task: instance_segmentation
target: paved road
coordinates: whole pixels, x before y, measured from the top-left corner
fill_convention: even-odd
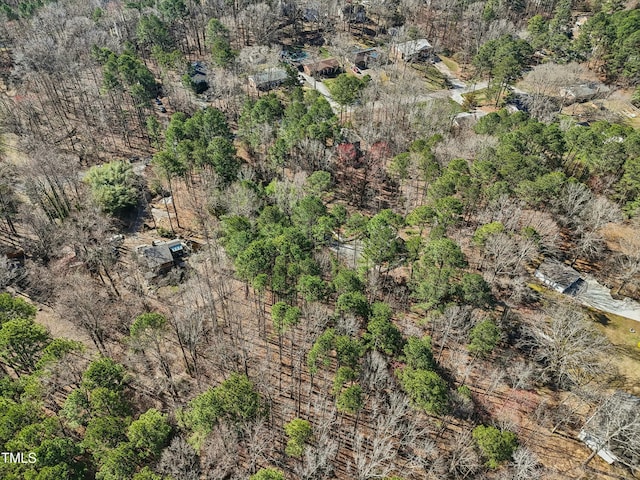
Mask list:
[[[484,89],[488,87],[488,81],[475,82],[470,85],[461,80],[441,61],[434,64],[435,68],[439,70],[449,81],[453,88],[450,91],[450,97],[459,104],[463,104],[463,99],[462,95],[471,92]],[[525,94],[527,93],[511,85],[510,89],[517,94]]]
[[[442,60],[433,64],[433,66],[443,74],[447,78],[454,89],[463,89],[467,87],[466,83],[457,77],[446,65]]]

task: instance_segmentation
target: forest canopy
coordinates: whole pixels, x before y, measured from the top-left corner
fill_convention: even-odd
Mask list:
[[[628,478],[638,473],[640,428],[633,408],[639,395],[640,243],[637,237],[640,208],[639,59],[640,7],[630,1],[437,0],[200,2],[188,0],[80,1],[0,0],[0,446],[10,457],[0,464],[0,477],[9,480],[268,480],[407,480]]]

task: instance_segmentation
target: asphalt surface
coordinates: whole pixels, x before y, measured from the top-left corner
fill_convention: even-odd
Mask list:
[[[640,303],[627,298],[620,300],[614,299],[611,295],[609,289],[601,285],[592,278],[586,278],[587,287],[586,290],[577,295],[576,299],[583,304],[599,310],[611,313],[640,322]]]

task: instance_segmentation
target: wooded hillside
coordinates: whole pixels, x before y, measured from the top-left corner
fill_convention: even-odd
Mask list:
[[[0,2],[0,441],[0,477],[7,480],[388,479],[587,479],[636,478],[640,472],[640,323],[640,122],[640,6],[624,1],[517,0],[230,1],[160,0],[4,0]]]

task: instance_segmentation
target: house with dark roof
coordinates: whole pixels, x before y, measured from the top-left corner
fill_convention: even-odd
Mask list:
[[[364,23],[366,20],[366,9],[364,5],[358,4],[348,4],[340,9],[339,14],[341,20],[351,23]]]
[[[576,103],[584,102],[603,97],[610,92],[610,88],[603,84],[598,82],[590,82],[560,89],[560,95],[564,104],[569,105]]]
[[[305,22],[314,23],[316,23],[320,21],[320,14],[318,8],[308,7],[303,9],[302,13],[302,17]]]
[[[139,245],[135,250],[141,263],[152,276],[156,276],[166,273],[176,266],[180,265],[184,257],[187,253],[186,245],[179,238],[168,242],[154,242],[153,245]]]
[[[371,64],[376,64],[380,62],[381,57],[381,53],[375,48],[354,48],[351,52],[346,55],[346,60],[351,64],[359,69],[368,69]]]
[[[209,88],[207,76],[207,70],[206,66],[201,62],[194,62],[189,66],[188,73],[189,78],[191,85],[191,87],[196,94],[202,93]]]
[[[548,287],[560,293],[575,296],[586,288],[586,282],[576,270],[556,260],[545,260],[540,265],[533,275]]]

